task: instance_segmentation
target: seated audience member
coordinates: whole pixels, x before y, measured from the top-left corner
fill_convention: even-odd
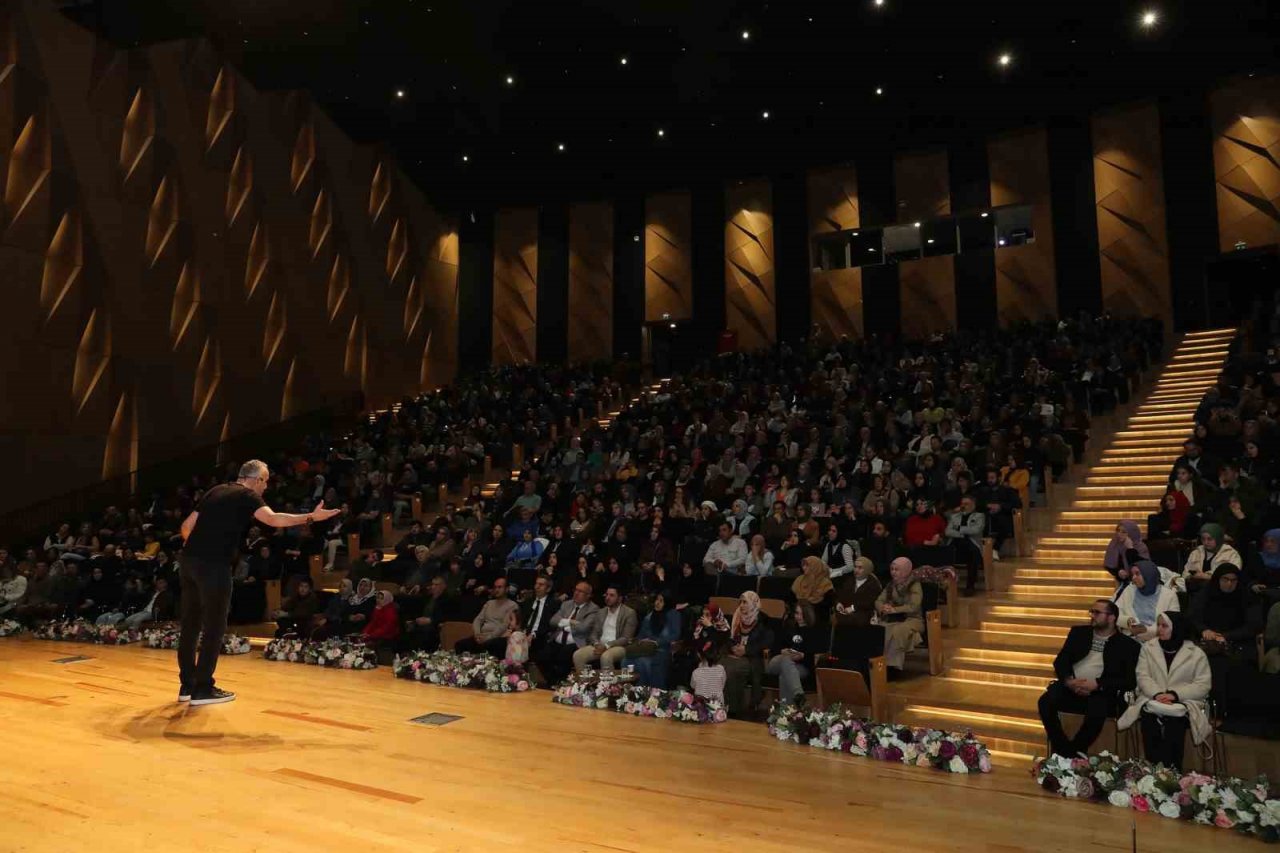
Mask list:
[[[785,621],[775,637],[776,643],[782,647],[769,660],[764,671],[779,678],[780,697],[785,701],[793,701],[797,704],[803,703],[805,696],[801,681],[814,670],[814,657],[816,653],[825,652],[830,633],[826,628],[817,624],[814,609],[807,601],[799,600],[793,607],[789,619]]]
[[[1188,556],[1181,578],[1176,579],[1177,588],[1191,592],[1208,582],[1217,567],[1224,564],[1230,564],[1239,567],[1243,565],[1243,560],[1234,547],[1224,541],[1224,531],[1221,525],[1211,522],[1200,526],[1200,544]]]
[[[725,702],[725,693],[727,678],[726,668],[720,663],[720,647],[710,640],[706,640],[697,649],[698,664],[690,676],[690,688],[695,695],[709,701]]]
[[[123,622],[128,629],[139,629],[145,624],[153,622],[168,622],[177,620],[177,601],[169,586],[168,578],[164,576],[157,576],[154,582],[154,589],[142,608],[124,617]]]
[[[792,582],[791,591],[797,602],[807,603],[823,618],[819,620],[825,622],[835,600],[834,587],[825,563],[819,557],[806,557],[802,564],[803,573]]]
[[[492,581],[490,596],[472,622],[473,636],[460,639],[455,644],[455,651],[461,653],[485,652],[500,659],[505,656],[508,637],[508,613],[518,610],[518,605],[507,597],[507,583],[505,577],[498,577]]]
[[[237,561],[232,576],[232,596],[228,621],[232,624],[260,623],[266,613],[267,602],[265,585],[254,571],[256,562],[247,557]]]
[[[957,510],[949,514],[944,535],[945,540],[955,547],[956,562],[964,564],[967,568],[967,578],[964,592],[971,596],[975,591],[978,572],[983,566],[983,537],[987,522],[984,514],[976,511],[974,497],[970,495],[964,495]]]
[[[677,555],[674,545],[664,534],[661,523],[655,522],[650,527],[647,537],[638,550],[637,561],[640,574],[641,589],[647,592],[652,592],[662,588],[663,584],[657,577],[656,571],[660,565],[664,569],[675,568]]]
[[[704,571],[710,575],[718,575],[722,573],[741,574],[747,559],[747,546],[742,538],[734,534],[732,526],[727,522],[721,522],[718,527],[718,537],[708,548],[703,558]]]
[[[1120,612],[1112,600],[1101,599],[1091,604],[1089,625],[1072,627],[1054,662],[1057,678],[1039,698],[1039,713],[1053,753],[1072,758],[1087,752],[1100,733],[1106,720],[1119,714],[1123,694],[1134,688],[1137,664],[1141,645],[1118,631],[1115,624]],[[1084,720],[1075,736],[1068,739],[1058,716],[1060,712],[1084,715]]]
[[[634,668],[637,684],[666,689],[672,645],[680,637],[682,620],[679,612],[667,606],[667,596],[660,592],[654,596],[650,612],[639,619],[639,625],[634,642],[628,648],[622,665]]]
[[[508,569],[528,569],[536,567],[544,547],[542,542],[534,538],[534,531],[526,528],[523,532],[521,541],[516,544],[506,556],[506,565]]]
[[[528,639],[531,653],[536,656],[554,630],[552,623],[561,603],[552,595],[553,585],[551,577],[541,573],[534,581],[533,596],[521,606],[521,629]]]
[[[1148,539],[1155,540],[1190,538],[1196,527],[1196,518],[1186,497],[1176,490],[1169,490],[1161,500],[1160,510],[1156,514],[1148,516]]]
[[[432,578],[418,615],[406,620],[400,646],[402,651],[419,650],[429,652],[436,651],[439,647],[439,629],[441,624],[450,620],[455,604],[454,598],[449,592],[445,576],[439,574]]]
[[[1259,547],[1251,551],[1246,567],[1246,579],[1251,591],[1260,597],[1265,608],[1269,608],[1280,600],[1280,529],[1269,529],[1261,536]]]
[[[98,617],[95,624],[99,626],[117,625],[122,622],[128,617],[144,609],[151,600],[151,593],[143,588],[141,579],[134,575],[125,579],[122,595],[117,608]]]
[[[1129,579],[1131,567],[1140,560],[1151,560],[1150,553],[1146,544],[1142,539],[1139,527],[1134,520],[1123,520],[1118,523],[1104,555],[1103,566],[1119,584]]]
[[[923,590],[919,581],[912,578],[914,566],[908,558],[901,557],[894,560],[890,567],[890,582],[882,591],[876,602],[877,619],[885,628],[885,646],[884,653],[886,666],[900,672],[905,662],[905,655],[916,648],[923,638],[924,627],[923,608]]]
[[[766,546],[772,551],[778,551],[785,542],[793,527],[794,521],[787,513],[786,504],[780,501],[774,501],[772,505],[772,511],[765,519],[760,532],[765,536]]]
[[[835,579],[852,572],[854,559],[861,554],[857,542],[849,542],[842,538],[839,525],[833,521],[827,525],[827,532],[821,555],[821,560],[827,568],[830,579]]]
[[[15,610],[25,597],[28,584],[28,579],[25,574],[19,571],[17,565],[8,560],[8,551],[0,548],[3,557],[0,561],[0,618]]]
[[[74,616],[94,623],[102,614],[115,612],[122,594],[122,586],[106,578],[103,566],[95,562],[91,564],[89,580],[78,591],[78,597],[74,605]]]
[[[728,651],[722,661],[727,677],[725,692],[728,712],[740,718],[757,710],[763,696],[764,652],[772,647],[773,635],[768,619],[760,610],[760,599],[757,593],[748,590],[740,595],[738,607],[733,616]],[[744,705],[744,697],[749,686],[750,697]]]
[[[313,640],[321,640],[340,635],[342,623],[353,592],[350,580],[344,578],[341,582],[338,592],[331,596],[326,604],[324,609],[313,621],[313,627],[309,637]]]
[[[1211,691],[1212,679],[1209,661],[1205,654],[1189,637],[1185,618],[1179,612],[1163,612],[1157,617],[1156,638],[1143,644],[1136,672],[1136,699],[1125,711],[1117,724],[1121,730],[1127,729],[1140,720],[1145,757],[1148,761],[1181,770],[1186,734],[1190,730],[1194,745],[1202,744],[1211,734],[1212,728],[1207,716],[1205,702]]]
[[[872,524],[869,536],[862,542],[861,553],[872,561],[875,574],[883,580],[889,578],[889,567],[894,560],[903,555],[901,547],[891,531],[887,522],[883,521],[876,521]]]
[[[1192,473],[1195,477],[1207,482],[1215,482],[1218,478],[1218,462],[1202,454],[1202,448],[1200,442],[1195,438],[1190,438],[1183,444],[1184,454],[1176,459],[1169,475],[1171,487],[1177,478],[1179,469],[1183,468]]]
[[[1209,657],[1213,674],[1215,695],[1223,697],[1229,666],[1245,662],[1252,668],[1257,666],[1256,636],[1263,630],[1263,613],[1257,597],[1243,586],[1240,569],[1226,562],[1215,569],[1211,580],[1193,595],[1187,615],[1189,638],[1201,647]]]
[[[530,639],[527,633],[523,630],[519,610],[508,612],[507,634],[507,644],[503,660],[524,663],[528,662],[530,651]]]
[[[635,610],[623,603],[621,589],[611,583],[605,590],[605,608],[596,614],[587,644],[576,651],[572,659],[575,670],[581,671],[597,661],[600,669],[617,669],[625,656],[627,647],[634,638],[638,627],[638,620]]]
[[[1005,540],[1014,535],[1014,511],[1023,507],[1017,490],[1003,483],[999,469],[989,466],[985,472],[983,485],[975,489],[975,509],[980,511],[987,525],[987,531],[994,541],[993,557],[998,558],[999,551]]]
[[[1120,613],[1117,625],[1121,631],[1139,642],[1145,642],[1155,638],[1155,621],[1158,614],[1169,610],[1176,611],[1180,610],[1177,594],[1170,586],[1162,584],[1159,568],[1150,560],[1140,560],[1132,567],[1130,580],[1115,600]]]
[[[574,586],[572,598],[561,605],[552,622],[553,633],[543,646],[537,660],[538,665],[550,687],[564,680],[572,668],[575,652],[589,645],[596,618],[601,609],[591,601],[592,586],[584,580]]]
[[[320,611],[319,600],[313,589],[310,578],[302,578],[297,583],[294,593],[283,600],[279,609],[274,615],[277,626],[276,637],[282,637],[288,634],[296,634],[309,635],[313,621]]]
[[[376,594],[376,603],[372,615],[362,631],[364,639],[376,645],[393,644],[398,638],[400,634],[400,621],[393,595],[387,590],[379,590]]]
[[[929,546],[936,546],[943,543],[947,523],[934,510],[932,502],[919,498],[915,504],[915,512],[906,519],[903,531],[903,542],[907,549]]]
[[[882,585],[874,573],[874,567],[869,557],[863,556],[855,560],[854,573],[844,577],[836,588],[836,597],[837,601],[833,614],[836,625],[865,627],[869,625],[876,612],[876,603],[882,591]]]
[[[1188,505],[1198,512],[1204,517],[1203,512],[1208,510],[1212,501],[1213,490],[1206,481],[1199,478],[1192,469],[1184,465],[1180,465],[1175,470],[1175,475],[1170,487],[1187,499]]]
[[[766,547],[765,537],[761,534],[752,535],[750,546],[744,567],[744,574],[751,576],[767,577],[773,574],[774,556]]]

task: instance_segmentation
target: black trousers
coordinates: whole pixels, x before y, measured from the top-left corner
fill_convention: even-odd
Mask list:
[[[573,655],[578,649],[574,642],[562,643],[552,641],[546,643],[535,653],[534,657],[540,670],[547,680],[549,687],[553,687],[567,678],[573,668]]]
[[[213,689],[214,675],[226,627],[232,591],[232,579],[229,565],[208,563],[183,557],[180,571],[181,595],[181,627],[178,648],[180,679],[183,689],[197,694]],[[199,653],[197,657],[197,640],[199,640]]]
[[[1145,756],[1148,761],[1181,770],[1186,737],[1190,720],[1186,717],[1174,717],[1160,716],[1144,712],[1141,716],[1140,721]]]
[[[1115,702],[1104,693],[1097,691],[1087,696],[1079,696],[1059,680],[1050,685],[1040,698],[1038,704],[1040,716],[1053,753],[1073,758],[1080,752],[1087,752],[1100,733],[1107,719],[1116,713]],[[1062,712],[1084,715],[1084,719],[1079,730],[1073,738],[1067,738],[1058,715]]]
[[[507,637],[497,637],[485,642],[480,642],[473,636],[458,640],[455,644],[454,651],[460,653],[471,653],[486,652],[490,655],[500,660],[506,657]]]

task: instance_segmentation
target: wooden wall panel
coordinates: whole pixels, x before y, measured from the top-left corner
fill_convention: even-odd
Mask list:
[[[856,228],[860,225],[856,169],[850,165],[808,173],[807,183],[810,266],[810,293],[813,333],[821,340],[834,340],[844,337],[861,338],[864,328],[862,297],[862,272],[860,268],[821,270],[816,253],[816,240],[823,235]]]
[[[1121,316],[1155,316],[1163,318],[1167,328],[1171,328],[1171,296],[1158,108],[1152,102],[1094,116],[1092,122],[1095,184],[1103,302],[1104,311]]]
[[[0,512],[269,426],[282,416],[348,403],[362,391],[373,406],[420,389],[417,365],[428,331],[424,322],[408,341],[403,332],[407,281],[430,279],[433,294],[456,286],[456,227],[431,208],[394,162],[344,135],[302,92],[260,92],[205,40],[171,41],[126,51],[99,41],[48,3],[7,4],[5,14],[27,49],[8,56],[20,63],[0,80],[0,170],[5,176],[0,262],[6,271],[6,313],[0,317],[0,363],[6,364],[5,393],[0,396],[0,455],[15,462],[7,487],[0,487]],[[344,339],[359,313],[361,351],[379,369],[344,371],[345,348],[315,342]],[[456,312],[447,298],[430,300],[430,322],[456,328]],[[399,223],[394,281],[386,273],[389,235],[380,229],[392,218]],[[382,219],[370,222],[370,180],[380,165]],[[437,380],[451,379],[457,357],[442,351]]]
[[[1239,79],[1213,92],[1210,99],[1213,137],[1214,171],[1217,193],[1219,246],[1221,251],[1231,251],[1239,241],[1251,248],[1280,243],[1280,76],[1268,75]]]
[[[671,319],[686,320],[692,317],[691,195],[687,191],[649,195],[645,202],[645,321],[652,322],[662,320],[664,314],[669,314]]]
[[[1039,320],[1057,315],[1057,289],[1054,257],[1047,134],[1043,127],[1030,130],[1002,136],[988,141],[992,205],[1029,204],[1033,206],[1032,222],[1036,241],[1029,245],[996,248],[997,290],[997,308],[1002,326],[1022,320]]]
[[[895,221],[899,224],[949,215],[951,211],[950,204],[950,188],[948,158],[945,150],[920,152],[909,152],[896,155],[894,159],[894,184],[897,207]]]
[[[908,339],[920,339],[936,333],[954,330],[956,326],[955,272],[952,256],[938,256],[900,263],[899,270],[902,305],[902,335]]]
[[[569,254],[568,357],[571,362],[607,359],[612,357],[614,265],[613,248],[614,232],[613,205],[605,203],[571,205],[569,213]]]
[[[726,328],[737,333],[739,347],[746,350],[773,345],[776,341],[775,277],[771,186],[766,180],[730,182],[725,190],[725,260]]]
[[[494,364],[534,362],[536,353],[536,308],[538,233],[538,216],[536,208],[499,210],[496,215],[494,228],[493,337],[492,360]]]

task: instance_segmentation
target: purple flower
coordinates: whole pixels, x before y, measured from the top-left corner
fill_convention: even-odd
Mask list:
[[[1057,793],[1061,787],[1058,779],[1050,774],[1046,774],[1041,783],[1043,788],[1051,793]]]
[[[955,744],[949,740],[943,740],[939,746],[939,758],[947,762],[956,755],[957,750]]]
[[[976,746],[971,743],[965,743],[959,747],[959,755],[961,759],[967,766],[972,767],[977,764],[979,757],[979,752]]]

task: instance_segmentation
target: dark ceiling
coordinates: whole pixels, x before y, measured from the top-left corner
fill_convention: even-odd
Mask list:
[[[677,187],[699,178],[739,176],[845,160],[865,146],[928,146],[965,131],[979,132],[1086,114],[1092,108],[1137,97],[1191,91],[1220,76],[1268,70],[1275,64],[1280,4],[1266,0],[1082,0],[888,0],[736,2],[725,0],[215,0],[79,0],[67,13],[123,45],[205,34],[261,88],[306,88],[355,139],[388,144],[427,193],[444,207],[610,197],[628,189]],[[1148,9],[1158,12],[1157,24],[1145,29],[1139,20]]]

